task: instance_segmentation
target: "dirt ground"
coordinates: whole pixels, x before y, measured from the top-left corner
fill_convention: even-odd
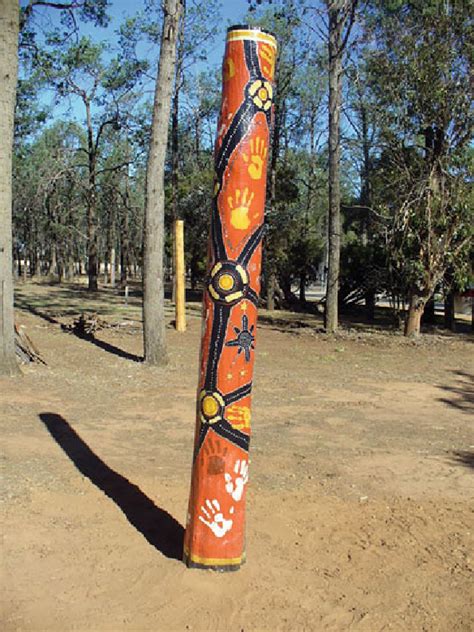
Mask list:
[[[184,335],[168,327],[169,367],[153,370],[136,361],[142,352],[139,299],[133,296],[128,305],[111,291],[93,300],[77,287],[29,285],[17,288],[17,320],[39,348],[48,366],[24,366],[22,378],[0,379],[0,409],[3,467],[3,562],[2,629],[6,631],[265,631],[468,631],[474,629],[474,367],[473,340],[465,335],[426,334],[419,342],[406,341],[397,333],[353,327],[332,338],[314,330],[318,323],[265,319],[259,326],[254,386],[251,478],[247,498],[247,562],[236,574],[187,569],[179,559],[187,503],[192,449],[200,331],[199,306],[193,304]],[[113,326],[99,331],[95,340],[82,340],[60,328],[81,310],[96,311]]]

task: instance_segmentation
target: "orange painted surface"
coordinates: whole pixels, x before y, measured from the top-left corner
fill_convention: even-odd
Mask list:
[[[245,496],[248,478],[252,378],[254,362],[258,296],[260,289],[261,252],[264,229],[264,212],[276,49],[276,42],[273,36],[258,29],[234,27],[228,30],[223,66],[223,95],[215,151],[215,166],[216,174],[212,206],[208,280],[203,301],[203,330],[197,406],[197,417],[191,487],[184,548],[184,558],[188,565],[229,570],[240,567],[245,555]]]

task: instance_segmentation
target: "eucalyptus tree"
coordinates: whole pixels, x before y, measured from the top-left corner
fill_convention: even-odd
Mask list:
[[[178,180],[177,200],[179,217],[185,221],[185,254],[187,266],[190,271],[192,288],[196,289],[198,282],[202,281],[206,268],[209,215],[209,192],[212,191],[214,176],[213,151],[216,124],[220,103],[219,87],[220,79],[217,72],[200,71],[196,76],[187,75],[184,82],[180,102],[181,115],[179,144],[180,148],[179,167],[180,176]],[[166,217],[168,228],[172,223],[175,217],[173,206],[172,182],[167,183],[167,197],[171,202],[168,206]]]
[[[187,79],[191,83],[195,81],[195,77],[191,72],[196,63],[207,61],[207,52],[212,44],[218,28],[221,22],[220,7],[218,0],[206,0],[205,2],[193,0],[183,1],[183,14],[179,29],[176,57],[174,86],[172,99],[171,116],[171,195],[172,211],[174,219],[180,218],[180,212],[178,194],[178,185],[180,169],[180,161],[182,157],[179,146],[180,108],[180,96]]]
[[[164,271],[163,267],[164,245],[164,183],[165,165],[172,91],[175,74],[176,48],[180,21],[183,9],[182,0],[166,0],[163,4],[163,22],[159,63],[155,90],[151,136],[147,166],[144,241],[143,282],[144,295],[143,308],[145,361],[152,365],[165,364],[167,360],[165,334],[164,301]]]
[[[60,281],[63,276],[70,277],[73,272],[73,264],[78,242],[85,241],[85,217],[83,211],[82,195],[85,172],[81,167],[77,150],[81,143],[81,130],[76,123],[59,121],[44,129],[31,142],[16,146],[14,165],[13,208],[14,233],[18,264],[23,259],[25,276],[27,271],[27,262],[31,276],[46,271]]]
[[[130,95],[140,78],[142,69],[139,64],[116,57],[111,60],[106,59],[106,45],[102,43],[94,43],[90,37],[83,36],[78,41],[64,47],[59,45],[60,55],[53,47],[43,65],[45,75],[58,91],[59,98],[72,97],[79,100],[84,108],[85,119],[86,142],[81,149],[86,158],[86,165],[88,172],[88,185],[85,195],[87,210],[88,289],[95,292],[98,288],[98,259],[97,178],[100,171],[101,147],[106,129],[120,130],[122,101],[126,98],[127,110],[130,106]]]
[[[329,202],[328,207],[328,273],[325,315],[325,327],[327,332],[334,333],[338,330],[338,297],[340,266],[341,228],[341,211],[340,172],[341,153],[340,134],[340,117],[342,105],[342,95],[343,59],[354,22],[358,0],[325,0],[327,24],[328,74],[328,90],[329,94],[328,113],[328,154],[329,158],[328,187]]]
[[[312,2],[308,0],[297,4],[297,8],[301,21],[314,36],[308,47],[312,48],[323,42],[327,49],[328,103],[328,272],[325,318],[325,329],[332,334],[338,328],[338,302],[339,268],[341,240],[341,225],[340,158],[341,154],[340,139],[340,116],[342,105],[342,92],[343,60],[349,43],[359,0],[325,0],[321,2]],[[280,2],[269,0],[282,16],[290,16],[295,3]],[[250,7],[254,10],[263,3],[263,0],[249,0]],[[278,149],[278,137],[276,136],[273,147]],[[304,36],[300,33],[300,36],[304,42]]]
[[[12,198],[12,155],[14,120],[14,113],[17,81],[19,14],[17,0],[0,0],[0,26],[2,34],[0,45],[0,75],[2,79],[2,89],[0,93],[0,252],[0,375],[14,375],[18,370],[15,355],[12,263],[12,222],[11,218]]]
[[[301,202],[296,203],[296,198],[306,199],[306,205],[312,205],[312,194],[314,190],[309,182],[304,193],[300,185],[305,181],[301,166],[309,164],[304,159],[298,164],[291,161],[292,147],[306,145],[311,132],[311,117],[310,110],[313,110],[313,123],[317,113],[321,92],[316,89],[313,95],[308,87],[315,79],[315,55],[310,43],[307,30],[303,29],[304,7],[302,3],[280,1],[260,8],[250,2],[249,23],[264,27],[276,35],[278,43],[278,56],[275,67],[276,90],[274,100],[273,129],[268,177],[266,218],[267,228],[266,247],[264,251],[264,289],[267,309],[273,310],[275,306],[275,294],[281,289],[287,300],[291,299],[290,275],[285,273],[285,267],[294,271],[294,266],[288,266],[289,243],[297,234],[289,227],[292,223],[290,215],[301,209]],[[313,140],[309,142],[308,150],[315,149],[314,142],[316,132],[313,126]],[[304,265],[301,269],[303,286],[305,282]],[[299,241],[301,247],[305,237],[300,234]],[[301,227],[304,233],[304,215],[303,213]]]
[[[405,328],[406,335],[418,335],[425,305],[448,270],[460,269],[465,266],[472,240],[473,201],[471,184],[473,119],[468,84],[472,75],[473,23],[469,3],[403,1],[395,0],[388,5],[377,2],[372,5],[371,19],[375,45],[370,53],[371,84],[382,122],[380,133],[383,146],[377,177],[379,182],[377,206],[379,213],[384,216],[388,264],[392,274],[403,286],[409,305]]]
[[[19,37],[25,57],[35,56],[37,52],[36,33],[33,22],[34,11],[52,8],[59,10],[62,26],[63,37],[67,37],[77,26],[74,11],[78,12],[81,19],[91,20],[98,24],[105,24],[108,18],[106,12],[107,0],[74,0],[74,2],[49,2],[45,0],[30,0],[21,10],[15,0],[1,0],[0,9],[0,17],[3,36],[0,48],[0,72],[4,80],[1,98],[1,121],[0,188],[2,192],[0,202],[0,222],[2,226],[0,241],[0,284],[1,288],[0,341],[0,373],[9,373],[17,371],[14,346],[12,273],[11,269],[12,235],[11,227],[12,177],[12,155],[13,127],[18,69],[18,43]]]
[[[352,47],[352,59],[346,63],[344,92],[343,127],[341,142],[344,149],[343,157],[349,160],[354,174],[352,199],[341,205],[344,219],[342,232],[351,231],[351,237],[342,248],[339,301],[339,306],[347,302],[348,293],[359,302],[364,300],[367,318],[372,321],[375,316],[376,295],[383,283],[385,266],[381,257],[381,242],[379,233],[376,229],[376,215],[373,208],[373,174],[376,162],[381,150],[380,141],[380,132],[381,120],[377,104],[373,102],[373,95],[370,85],[371,79],[367,69],[368,40],[361,36],[358,47]]]

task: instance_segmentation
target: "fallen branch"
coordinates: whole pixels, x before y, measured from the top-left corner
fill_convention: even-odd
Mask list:
[[[33,362],[45,365],[47,364],[45,360],[42,357],[40,353],[24,330],[15,323],[15,344],[16,354],[22,364],[27,364]]]

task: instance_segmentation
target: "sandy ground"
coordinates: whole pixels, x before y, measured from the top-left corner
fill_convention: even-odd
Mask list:
[[[310,329],[263,324],[259,327],[254,387],[251,480],[247,497],[247,564],[234,574],[186,569],[179,559],[187,501],[193,437],[200,327],[198,312],[194,309],[185,334],[168,329],[170,362],[166,369],[150,369],[132,359],[142,351],[136,303],[118,311],[101,306],[104,317],[123,326],[98,332],[96,344],[64,332],[58,323],[70,321],[73,310],[60,312],[68,293],[47,287],[39,299],[24,287],[19,294],[18,320],[42,352],[49,366],[26,366],[20,379],[0,379],[0,409],[3,467],[3,561],[2,630],[54,631],[177,630],[248,632],[299,630],[422,631],[469,631],[474,629],[474,368],[472,339],[464,336],[424,336],[418,344],[405,341],[397,334],[352,330],[332,339]]]

